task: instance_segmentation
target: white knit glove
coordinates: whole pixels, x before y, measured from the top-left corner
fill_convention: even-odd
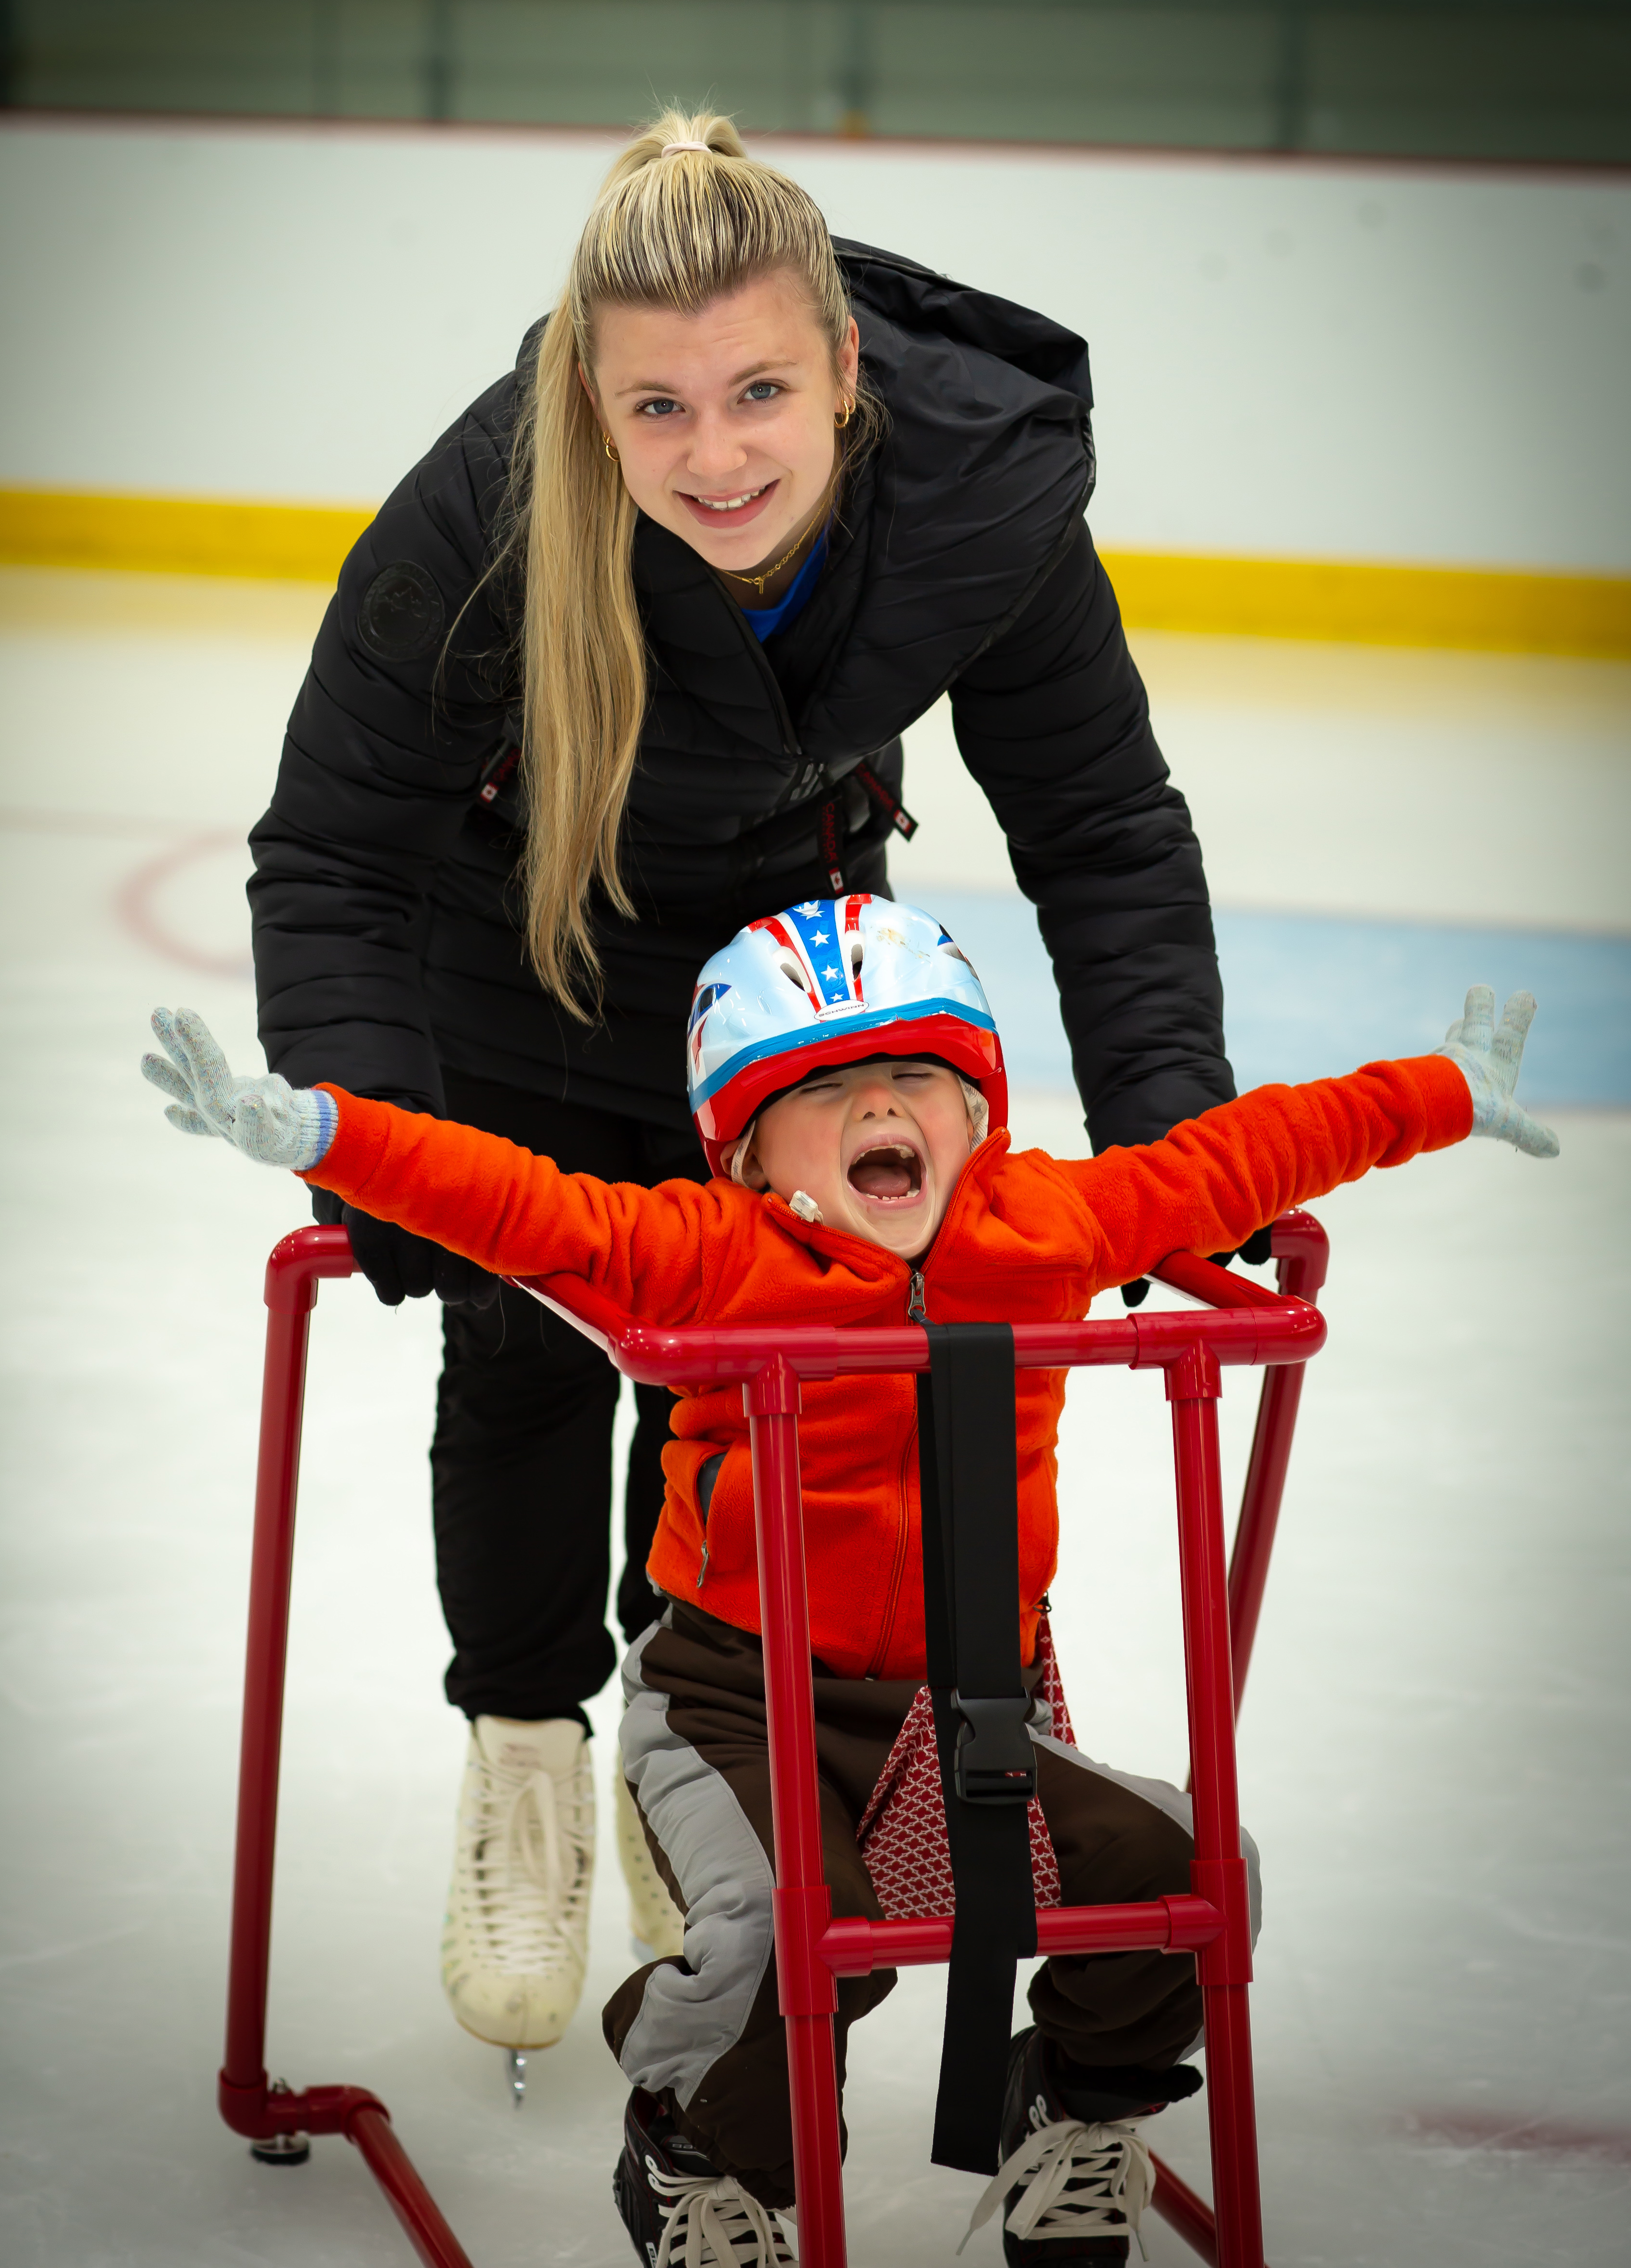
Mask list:
[[[245,1078],[232,1076],[221,1049],[196,1011],[155,1009],[151,1025],[165,1054],[143,1056],[143,1077],[173,1099],[164,1114],[173,1125],[189,1134],[220,1137],[258,1162],[297,1171],[311,1170],[327,1152],[338,1125],[338,1108],[332,1097],[319,1091],[292,1088],[279,1074]]]
[[[1463,1016],[1448,1028],[1445,1043],[1436,1051],[1454,1060],[1466,1079],[1473,1101],[1473,1134],[1500,1140],[1532,1157],[1555,1157],[1561,1149],[1556,1134],[1533,1119],[1513,1100],[1526,1035],[1537,1010],[1537,1002],[1528,991],[1517,992],[1507,1000],[1498,1030],[1494,1025],[1494,994],[1488,986],[1475,985],[1467,991]]]

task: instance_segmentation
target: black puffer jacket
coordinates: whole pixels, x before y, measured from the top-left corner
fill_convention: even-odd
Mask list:
[[[639,919],[599,915],[605,1014],[585,1031],[547,999],[526,964],[513,874],[524,823],[512,760],[519,718],[515,580],[483,576],[503,509],[519,380],[512,372],[478,401],[399,487],[347,559],[291,718],[271,808],[253,833],[252,902],[262,1037],[270,1064],[298,1084],[328,1077],[354,1090],[440,1108],[440,1064],[522,1088],[684,1125],[683,1031],[695,969],[746,919],[828,888],[819,828],[838,823],[845,887],[886,890],[886,813],[850,776],[861,762],[898,789],[901,732],[949,688],[959,747],[1007,835],[1016,876],[1040,911],[1094,1145],[1148,1140],[1234,1092],[1221,1036],[1221,995],[1201,853],[1150,728],[1146,698],[1082,516],[1093,483],[1087,354],[1081,340],[1043,318],[863,247],[840,242],[868,375],[889,412],[888,434],[850,477],[821,578],[803,614],[762,649],[715,573],[678,537],[642,518],[634,569],[650,653],[651,701],[623,829],[624,870]]]

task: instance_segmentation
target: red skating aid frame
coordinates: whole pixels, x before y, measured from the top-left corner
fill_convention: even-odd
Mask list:
[[[1156,1949],[1194,1953],[1204,2005],[1214,2205],[1210,2207],[1159,2161],[1151,2203],[1213,2268],[1263,2268],[1247,1993],[1252,1970],[1245,1866],[1240,1852],[1234,1730],[1278,1519],[1305,1361],[1323,1346],[1326,1327],[1314,1303],[1326,1274],[1327,1241],[1317,1220],[1296,1211],[1273,1224],[1280,1295],[1199,1259],[1175,1255],[1152,1272],[1204,1307],[1061,1325],[1015,1326],[1019,1367],[1119,1366],[1162,1369],[1172,1417],[1194,1819],[1191,1893],[1142,1904],[1038,1910],[1039,1951],[1052,1954]],[[836,1977],[949,1958],[952,1918],[834,1921],[822,1872],[797,1432],[801,1380],[925,1370],[929,1342],[920,1327],[651,1328],[613,1309],[575,1277],[518,1282],[602,1346],[617,1368],[641,1383],[742,1383],[752,1443],[776,1864],[775,1940],[781,2007],[787,2027],[801,2268],[846,2268],[833,2021]],[[363,2088],[269,2085],[264,2058],[276,1822],[296,1499],[310,1318],[320,1279],[356,1270],[345,1230],[309,1226],[283,1238],[268,1258],[265,1294],[268,1314],[253,1553],[227,2020],[218,2107],[232,2131],[267,2145],[340,2132],[358,2146],[426,2268],[471,2268],[467,2257],[397,2139],[383,2102]],[[1223,1366],[1267,1366],[1232,1558],[1226,1576],[1216,1405]]]

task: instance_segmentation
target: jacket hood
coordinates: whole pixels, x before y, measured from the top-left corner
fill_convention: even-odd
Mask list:
[[[835,238],[833,243],[853,300],[905,333],[929,335],[999,360],[1045,387],[1073,395],[1085,414],[1093,407],[1087,342],[1040,313],[956,282],[900,256],[850,239]]]
[[[889,426],[857,484],[856,543],[856,602],[828,677],[813,691],[802,722],[806,749],[828,760],[878,748],[924,712],[972,660],[1010,626],[1057,563],[1088,503],[1095,480],[1086,342],[1044,316],[972,290],[891,254],[835,239],[859,329],[863,369],[882,398]]]

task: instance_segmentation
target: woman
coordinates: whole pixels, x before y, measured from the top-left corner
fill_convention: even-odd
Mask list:
[[[621,156],[585,227],[559,308],[389,499],[346,563],[291,719],[272,806],[252,836],[260,1027],[271,1068],[467,1121],[606,1178],[706,1177],[687,1113],[684,1049],[694,973],[745,922],[804,896],[887,888],[886,843],[903,814],[901,731],[949,689],[961,754],[989,798],[1050,951],[1093,1145],[1147,1141],[1232,1094],[1201,852],[1150,729],[1146,700],[1082,515],[1094,483],[1086,347],[1050,320],[829,232],[797,185],[748,158],[727,120],[665,115]],[[593,1822],[584,1708],[614,1662],[605,1624],[614,1375],[588,1344],[458,1259],[347,1206],[342,1215],[380,1299],[441,1294],[446,1340],[432,1458],[439,1586],[455,1649],[446,1691],[473,1720],[443,1971],[456,2014],[476,2035],[518,2049],[559,2037],[581,1987]],[[666,1395],[643,1388],[625,1496],[628,1565],[617,1606],[626,1638],[651,1620],[643,1563],[659,1505]],[[674,1922],[620,1778],[621,1835],[638,1936],[669,1950]]]

